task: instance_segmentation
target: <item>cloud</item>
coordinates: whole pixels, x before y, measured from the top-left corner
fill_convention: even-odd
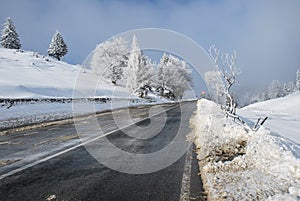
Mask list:
[[[300,17],[300,1],[295,0],[285,1],[233,1],[211,1],[207,0],[199,1],[142,1],[110,1],[106,0],[100,1],[95,0],[79,1],[65,0],[59,1],[40,1],[30,0],[26,1],[10,0],[1,0],[0,19],[4,20],[7,16],[11,16],[14,21],[18,31],[24,48],[45,54],[52,36],[57,29],[61,31],[65,40],[69,47],[69,52],[65,59],[72,63],[82,63],[86,56],[95,48],[97,44],[115,35],[132,29],[154,27],[171,29],[187,35],[206,49],[212,44],[226,51],[238,50],[238,63],[242,72],[240,81],[241,85],[245,85],[255,87],[266,84],[275,79],[286,81],[294,79],[295,72],[300,65],[300,42],[299,38],[300,32],[300,26],[297,21]]]

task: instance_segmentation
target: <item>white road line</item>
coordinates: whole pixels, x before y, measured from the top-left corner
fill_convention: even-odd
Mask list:
[[[192,147],[189,147],[189,150],[187,151],[185,161],[183,174],[182,179],[181,192],[180,197],[180,201],[189,201],[190,195],[190,189],[191,171],[192,153]]]
[[[79,144],[62,151],[59,152],[52,155],[36,161],[32,163],[28,164],[24,166],[11,171],[0,176],[0,180],[1,180],[7,177],[20,172],[24,170],[44,162],[61,155],[65,153],[69,152],[77,148],[85,145],[92,142],[104,137],[105,137],[120,130],[122,130],[135,124],[143,121],[147,119],[151,118],[160,114],[166,112],[175,108],[179,106],[180,105],[176,105],[168,109],[152,115],[148,117],[124,126],[120,128],[116,129],[105,134],[91,139]]]

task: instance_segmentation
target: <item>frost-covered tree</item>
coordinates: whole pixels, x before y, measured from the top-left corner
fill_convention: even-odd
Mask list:
[[[150,85],[152,81],[153,73],[153,65],[148,57],[145,56],[141,50],[138,44],[136,36],[134,34],[131,47],[131,51],[129,56],[128,63],[125,74],[126,78],[127,81],[126,86],[129,90],[131,93],[135,93],[138,90],[145,87],[146,85]]]
[[[120,37],[116,37],[109,41],[106,41],[98,45],[96,48],[91,62],[92,68],[96,74],[100,75],[103,78],[110,81],[111,83],[115,84],[123,78],[124,69],[127,65],[128,61],[128,57],[129,51],[127,42],[124,38]]]
[[[18,32],[17,34],[16,29],[11,18],[7,18],[6,21],[3,26],[1,37],[1,42],[0,40],[1,45],[5,48],[12,49],[19,49],[21,48],[21,44],[20,42]]]
[[[239,75],[239,70],[236,64],[237,56],[235,51],[231,54],[225,53],[227,54],[224,54],[213,46],[211,46],[209,50],[209,54],[215,65],[217,70],[219,71],[223,79],[224,87],[224,92],[226,103],[226,111],[228,115],[235,115],[237,103],[233,96],[233,94],[231,90],[233,85],[236,84],[238,75]]]
[[[53,36],[51,42],[49,46],[48,53],[48,55],[53,57],[57,59],[57,60],[61,60],[61,58],[65,56],[67,54],[68,50],[67,46],[62,36],[59,32],[60,31],[56,31],[56,32]]]
[[[204,78],[209,89],[210,93],[210,98],[214,101],[221,104],[225,104],[224,97],[223,99],[224,91],[224,85],[222,79],[222,77],[220,71],[216,70],[212,71],[209,71],[205,73]]]
[[[284,96],[288,95],[296,91],[296,88],[294,83],[292,82],[287,82],[289,83],[284,83],[283,86],[283,90],[282,88],[283,92],[282,91],[283,96]]]
[[[164,53],[162,57],[158,66],[158,82],[159,86],[163,89],[171,90],[171,91],[174,95],[176,99],[181,99],[186,91],[191,87],[192,83],[191,70],[186,62],[172,55]]]
[[[300,69],[297,69],[296,76],[296,90],[299,91],[300,91]]]
[[[268,87],[268,98],[271,99],[278,98],[283,96],[283,88],[281,84],[278,80],[273,80]]]

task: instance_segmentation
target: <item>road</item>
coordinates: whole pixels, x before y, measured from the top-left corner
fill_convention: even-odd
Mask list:
[[[113,112],[103,112],[95,115],[79,118],[74,122],[69,120],[57,122],[44,126],[36,126],[29,129],[21,129],[0,134],[0,200],[103,200],[107,201],[114,200],[132,201],[139,200],[172,200],[204,200],[201,181],[198,175],[197,161],[191,147],[168,165],[167,167],[163,167],[163,163],[169,160],[174,154],[170,152],[157,162],[152,163],[148,160],[132,165],[133,160],[126,160],[109,149],[105,144],[112,144],[120,150],[138,156],[145,154],[158,153],[166,147],[172,145],[177,138],[179,130],[183,134],[176,143],[177,148],[187,144],[185,135],[190,132],[189,120],[196,107],[195,102],[186,102],[181,104],[168,104],[157,106],[142,106],[126,109],[120,109]],[[157,129],[157,135],[151,136],[154,129]],[[157,171],[151,171],[152,167],[158,169]],[[118,161],[123,162],[118,167]],[[93,122],[96,118],[97,124]],[[148,170],[147,174],[142,172]],[[160,122],[165,118],[165,122]],[[101,153],[99,158],[97,153]],[[106,157],[104,161],[102,156]]]

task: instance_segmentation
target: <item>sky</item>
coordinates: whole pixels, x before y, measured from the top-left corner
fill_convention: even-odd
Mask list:
[[[163,28],[182,33],[196,42],[206,50],[213,44],[225,52],[237,51],[237,63],[240,70],[239,84],[245,89],[255,89],[265,86],[273,80],[278,80],[282,82],[294,81],[296,72],[300,65],[300,0],[288,0],[284,1],[272,0],[200,0],[196,1],[188,0],[148,0],[144,1],[134,0],[123,1],[119,0],[62,0],[58,1],[48,0],[26,0],[22,1],[16,0],[0,0],[0,21],[4,23],[6,17],[11,17],[15,25],[22,44],[22,49],[46,54],[53,34],[59,30],[68,46],[69,51],[64,60],[73,64],[81,64],[91,51],[100,43],[116,35],[133,29],[148,28]]]

